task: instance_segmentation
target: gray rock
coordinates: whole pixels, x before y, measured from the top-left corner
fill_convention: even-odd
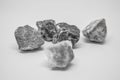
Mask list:
[[[48,64],[50,68],[55,69],[55,68],[62,69],[68,67],[71,61],[73,60],[74,56],[72,48],[70,44],[72,43],[67,41],[63,41],[61,42],[60,42],[56,44],[52,45],[54,46],[48,47],[48,51],[49,50],[47,54],[49,54],[47,56],[48,60]]]
[[[107,29],[105,19],[98,19],[100,20],[96,20],[92,22],[82,31],[84,36],[90,40],[90,41],[97,42],[101,42],[99,43],[104,42],[107,32]]]
[[[26,25],[24,26],[18,27],[15,31],[15,37],[19,47],[19,49],[24,51],[25,50],[32,50],[42,47],[40,46],[44,44],[44,40],[41,38],[41,34],[33,28],[28,25]]]
[[[56,25],[54,20],[50,19],[49,20],[37,21],[36,24],[38,28],[38,29],[41,33],[44,40],[47,41],[52,41],[53,40],[53,36],[56,34],[57,30],[55,25]]]
[[[58,36],[54,36],[58,38],[57,39],[56,41],[59,42],[66,40],[68,40],[72,42],[72,46],[73,48],[75,44],[79,41],[80,37],[80,30],[76,27],[78,26],[73,25],[69,25],[69,24],[62,22],[64,23],[59,23],[55,26],[57,26],[57,30],[59,30],[57,32]],[[55,41],[56,38],[54,39]]]
[[[80,35],[80,30],[76,27],[78,26],[73,25],[69,25],[69,24],[62,22],[64,23],[60,23],[56,24],[54,20],[50,19],[49,20],[37,21],[36,24],[38,28],[38,29],[41,33],[44,40],[46,41],[53,42],[55,45],[55,43],[67,40],[71,41],[73,46],[72,46],[73,48],[78,41],[79,41]]]

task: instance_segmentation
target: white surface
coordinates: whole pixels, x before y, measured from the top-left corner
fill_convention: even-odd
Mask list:
[[[0,0],[0,54],[0,80],[74,80],[120,80],[120,1],[118,0],[64,0],[13,0]],[[84,40],[84,38],[81,32],[81,37],[78,46],[80,46],[76,49],[74,49],[75,57],[73,61],[72,62],[73,65],[69,67],[70,68],[64,71],[53,71],[48,68],[44,66],[44,59],[43,54],[44,56],[45,52],[44,46],[48,44],[43,45],[43,50],[39,51],[23,53],[20,53],[18,49],[16,48],[18,47],[15,39],[14,34],[15,29],[19,26],[22,26],[27,24],[36,28],[35,22],[38,20],[51,19],[55,19],[57,23],[58,22],[66,22],[72,24],[77,25],[81,30],[90,23],[90,22],[100,18],[105,18],[106,20],[108,31],[106,42],[103,44],[97,44],[89,43]]]

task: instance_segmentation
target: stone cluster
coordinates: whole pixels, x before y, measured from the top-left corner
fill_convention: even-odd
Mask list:
[[[38,49],[46,42],[44,41],[51,42],[52,42],[53,45],[48,47],[47,57],[48,61],[49,67],[53,69],[57,68],[60,69],[66,68],[74,58],[74,54],[73,49],[76,43],[79,41],[80,37],[80,30],[76,27],[78,26],[68,24],[64,22],[58,23],[56,24],[55,20],[49,19],[50,20],[37,21],[36,24],[38,28],[38,30],[35,29],[28,25],[22,26],[21,26],[16,29],[14,34],[19,48],[21,51],[25,51]],[[92,22],[87,26],[84,28],[82,32],[85,37],[90,41],[92,42],[96,42],[100,43],[104,42],[106,37],[107,31],[106,22],[104,18],[103,19],[99,19]]]
[[[47,41],[51,42],[56,43],[63,41],[68,40],[72,42],[72,46],[73,48],[78,41],[79,41],[80,35],[80,30],[76,27],[78,26],[73,25],[69,25],[69,24],[62,22],[64,23],[58,23],[56,24],[54,20],[50,19],[51,20],[37,21],[36,24],[37,26],[39,31],[40,31],[44,40]]]

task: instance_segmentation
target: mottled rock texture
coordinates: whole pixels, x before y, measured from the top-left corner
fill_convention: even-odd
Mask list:
[[[56,34],[57,30],[55,25],[55,21],[51,19],[48,20],[38,21],[37,20],[36,24],[38,28],[38,29],[41,33],[44,40],[47,41],[53,41],[53,36]]]
[[[40,48],[42,44],[43,45],[44,44],[44,40],[41,38],[41,34],[36,30],[28,25],[23,26],[19,27],[15,30],[15,37],[19,47],[19,49],[24,51],[27,50],[32,50]]]
[[[62,69],[68,67],[68,66],[72,60],[73,60],[74,56],[72,48],[70,44],[72,43],[67,41],[62,41],[62,42],[54,44],[53,46],[49,47],[48,48],[47,59],[48,57],[48,64],[50,68],[55,69],[55,68]]]
[[[69,24],[62,22],[64,23],[60,23],[56,24],[54,20],[50,19],[49,20],[37,21],[36,24],[38,28],[38,29],[41,33],[44,40],[47,41],[55,43],[54,44],[59,42],[67,40],[71,41],[73,46],[79,41],[80,35],[80,30],[76,27],[78,26],[73,25],[69,25]]]
[[[104,42],[107,32],[106,22],[104,18],[103,19],[99,19],[92,22],[82,31],[84,36],[89,40],[93,42],[100,42],[98,43]]]
[[[62,22],[64,23],[59,23],[56,25],[58,30],[58,31],[57,35],[58,33],[57,40],[58,42],[65,41],[63,40],[68,40],[72,42],[72,46],[73,46],[79,41],[80,37],[80,30],[76,27],[78,26],[73,25],[69,25],[69,24]]]

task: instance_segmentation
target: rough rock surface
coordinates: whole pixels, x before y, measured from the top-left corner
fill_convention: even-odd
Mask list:
[[[44,40],[41,38],[41,34],[33,28],[28,25],[26,25],[24,26],[18,27],[15,31],[15,37],[19,47],[19,49],[24,51],[25,50],[32,50],[42,47],[40,46],[44,44]]]
[[[83,35],[91,41],[96,42],[104,42],[107,32],[107,29],[105,19],[104,18],[102,19],[96,20],[90,23],[83,31]]]
[[[57,32],[57,36],[54,37],[57,37],[57,41],[56,42],[60,42],[66,40],[68,40],[72,42],[72,46],[73,48],[75,44],[79,41],[80,35],[80,30],[76,27],[78,26],[73,25],[69,25],[69,24],[62,22],[64,23],[59,23],[56,25],[58,30]],[[55,42],[55,38],[54,41]]]
[[[63,22],[61,23],[56,24],[54,20],[50,19],[47,20],[39,21],[36,22],[36,24],[38,28],[39,32],[41,32],[41,34],[44,40],[47,41],[55,43],[67,40],[71,41],[73,46],[72,46],[73,48],[75,44],[79,41],[80,35],[80,30],[76,27],[78,26],[73,25],[69,25],[69,24]]]
[[[38,21],[37,20],[36,24],[38,28],[38,29],[41,33],[44,40],[47,41],[52,41],[53,39],[54,34],[55,35],[57,30],[55,25],[55,21],[51,19],[48,20]]]
[[[54,46],[48,47],[48,51],[49,50],[47,54],[48,62],[49,67],[53,69],[58,68],[58,69],[62,69],[68,67],[68,66],[73,59],[74,57],[73,51],[71,45],[70,46],[71,42],[69,41],[70,42],[66,41],[61,41],[63,42],[60,42],[56,44],[52,45]]]

